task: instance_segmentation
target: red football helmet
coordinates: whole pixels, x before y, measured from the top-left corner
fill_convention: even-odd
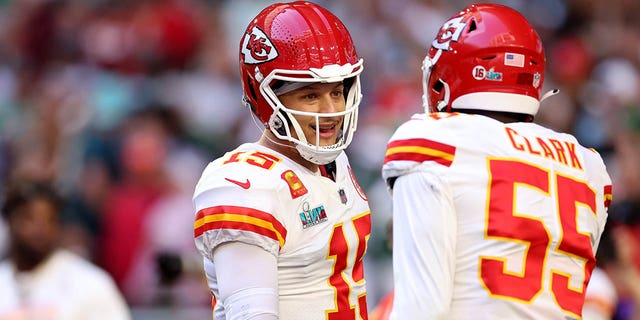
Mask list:
[[[475,4],[467,7],[444,23],[432,44],[427,56],[423,62],[423,105],[430,112],[449,112],[456,109],[469,109],[508,112],[530,115],[530,120],[536,115],[541,99],[540,95],[543,82],[546,62],[543,45],[539,36],[523,15],[508,7],[495,4]]]
[[[357,55],[351,36],[341,21],[330,12],[314,3],[298,1],[290,3],[280,3],[269,6],[257,15],[248,26],[240,43],[239,61],[244,94],[243,103],[251,108],[254,113],[278,138],[294,142],[299,152],[305,159],[318,164],[325,164],[334,160],[350,143],[357,126],[357,111],[362,96],[359,75],[363,71],[362,60]],[[343,82],[345,87],[346,107],[345,111],[336,113],[319,113],[303,112],[289,109],[280,102],[278,95],[283,87],[296,88],[312,82]],[[320,118],[342,116],[344,120],[341,130],[341,135],[336,144],[329,146],[318,146],[319,136],[317,136],[315,144],[307,141],[299,125],[293,115],[314,116],[317,124]],[[291,128],[296,131],[298,139],[292,136]]]

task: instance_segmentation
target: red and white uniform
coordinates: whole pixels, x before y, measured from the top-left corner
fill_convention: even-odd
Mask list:
[[[388,145],[383,171],[383,178],[393,181],[394,230],[393,253],[395,295],[392,319],[570,319],[580,319],[587,284],[595,264],[595,254],[607,216],[607,208],[611,198],[611,182],[601,158],[596,152],[580,146],[573,136],[555,132],[533,123],[503,123],[484,116],[454,113],[416,114],[395,132]]]
[[[197,215],[194,228],[196,246],[205,258],[205,268],[211,289],[217,302],[214,308],[214,319],[226,319],[224,302],[219,297],[216,265],[212,263],[214,250],[224,243],[240,242],[260,247],[277,258],[277,286],[280,319],[366,319],[366,293],[362,262],[370,232],[370,211],[365,195],[357,184],[344,152],[336,160],[336,176],[335,181],[313,172],[272,150],[254,143],[246,143],[209,164],[196,187],[194,199]],[[255,270],[256,275],[262,270]],[[244,262],[237,261],[238,266]]]

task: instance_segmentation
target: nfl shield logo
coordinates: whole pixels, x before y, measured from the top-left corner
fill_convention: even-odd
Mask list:
[[[338,192],[340,196],[341,201],[344,205],[345,204],[347,203],[347,199],[346,192],[345,193],[344,189],[340,189]]]

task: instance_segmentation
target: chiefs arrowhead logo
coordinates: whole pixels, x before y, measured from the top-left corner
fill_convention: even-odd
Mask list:
[[[439,31],[438,34],[432,43],[432,46],[436,49],[445,50],[445,51],[450,49],[450,42],[457,42],[459,38],[467,23],[462,21],[463,17],[458,17],[445,22]]]
[[[254,26],[250,33],[245,33],[243,40],[241,49],[244,59],[244,63],[249,64],[257,64],[270,61],[278,57],[278,53],[275,47],[265,33],[257,27]]]

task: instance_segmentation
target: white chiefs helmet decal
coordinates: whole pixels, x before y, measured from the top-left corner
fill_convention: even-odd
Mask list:
[[[457,42],[459,38],[467,23],[462,21],[463,17],[458,17],[448,21],[444,23],[440,30],[438,34],[432,43],[432,45],[435,49],[444,50],[450,50],[450,42]]]
[[[254,25],[250,33],[245,33],[241,49],[244,59],[244,63],[251,64],[257,64],[270,61],[278,57],[278,53],[275,47],[265,33]]]

